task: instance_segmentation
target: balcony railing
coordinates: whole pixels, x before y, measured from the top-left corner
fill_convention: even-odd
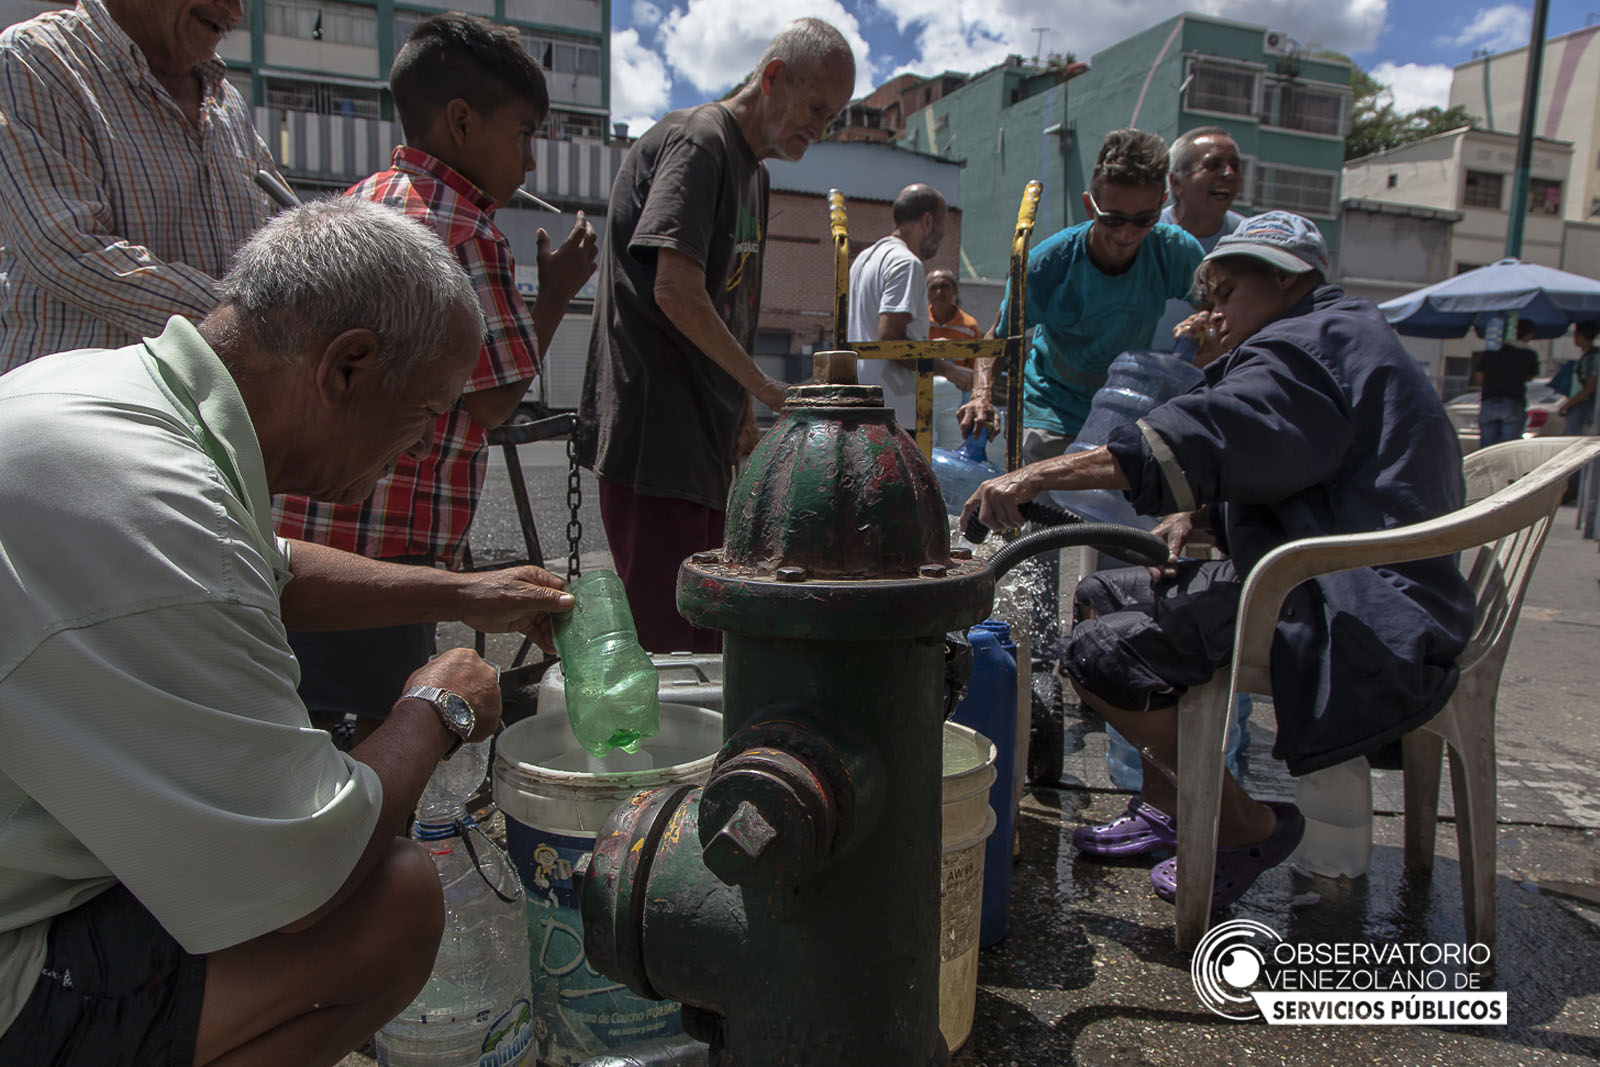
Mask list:
[[[394,147],[403,141],[400,126],[395,122],[261,107],[254,110],[257,128],[287,177],[324,185],[350,185],[387,166]],[[532,192],[544,199],[583,206],[604,205],[627,148],[590,141],[534,140],[536,169],[524,184]]]

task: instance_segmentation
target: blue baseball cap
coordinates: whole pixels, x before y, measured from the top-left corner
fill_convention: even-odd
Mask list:
[[[1267,212],[1244,220],[1233,233],[1222,237],[1202,262],[1229,256],[1246,255],[1263,260],[1289,273],[1302,273],[1315,269],[1326,279],[1330,273],[1328,253],[1324,239],[1317,227],[1310,220],[1293,213],[1279,210]]]

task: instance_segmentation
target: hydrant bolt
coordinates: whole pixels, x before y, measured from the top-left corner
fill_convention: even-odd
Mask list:
[[[751,802],[742,800],[734,814],[703,849],[703,861],[708,869],[726,884],[735,885],[741,882],[777,834]]]

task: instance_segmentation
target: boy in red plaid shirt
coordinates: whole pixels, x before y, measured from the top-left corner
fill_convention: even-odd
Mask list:
[[[453,250],[478,289],[488,324],[479,362],[457,407],[437,413],[434,450],[420,462],[403,456],[369,499],[358,505],[333,505],[288,495],[276,507],[280,535],[326,544],[379,559],[429,566],[459,567],[484,478],[486,432],[511,416],[539,368],[539,361],[571,299],[596,268],[596,233],[580,212],[569,237],[553,252],[542,228],[538,235],[539,293],[531,315],[516,287],[509,241],[493,222],[493,212],[507,203],[534,166],[531,141],[549,109],[543,74],[514,32],[477,16],[452,13],[432,17],[419,24],[395,59],[389,81],[407,144],[394,151],[390,169],[374,175],[345,193],[393,205],[433,228]],[[433,624],[415,624],[374,630],[289,634],[302,668],[301,695],[315,720],[339,722],[350,712],[357,716],[356,741],[377,727],[408,675],[432,655],[435,645]]]

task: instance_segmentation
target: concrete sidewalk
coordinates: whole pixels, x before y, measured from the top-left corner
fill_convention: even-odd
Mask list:
[[[1129,1067],[1275,1064],[1327,1067],[1362,1064],[1550,1064],[1600,1061],[1600,721],[1593,697],[1600,668],[1600,554],[1574,532],[1574,511],[1562,508],[1527,595],[1501,691],[1498,731],[1501,787],[1496,972],[1485,988],[1507,992],[1509,1026],[1279,1026],[1224,1020],[1206,1009],[1172,940],[1172,910],[1150,890],[1147,865],[1111,866],[1083,861],[1070,846],[1071,830],[1084,821],[1105,821],[1122,811],[1127,795],[1112,791],[1103,767],[1104,731],[1088,721],[1069,729],[1061,789],[1030,789],[1020,822],[1023,852],[1015,871],[1009,937],[982,954],[973,1035],[952,1061],[960,1067]],[[1280,867],[1265,874],[1228,917],[1258,920],[1290,942],[1461,942],[1463,935],[1454,822],[1442,818],[1432,878],[1410,878],[1401,863],[1398,772],[1378,772],[1374,782],[1376,818],[1373,868],[1362,880],[1325,880]],[[1269,754],[1275,730],[1269,703],[1257,702],[1245,785],[1261,798],[1291,798],[1294,784]],[[604,558],[590,539],[599,523],[585,529],[585,564]],[[353,1054],[340,1067],[368,1067],[373,1060]],[[1447,785],[1440,814],[1451,811]]]

